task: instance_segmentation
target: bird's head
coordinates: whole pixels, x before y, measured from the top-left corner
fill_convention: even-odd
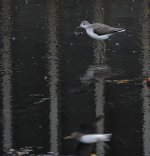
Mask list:
[[[87,21],[82,21],[79,27],[80,28],[84,28],[85,29],[91,24]]]
[[[77,138],[82,136],[83,134],[78,132],[74,132],[69,136],[64,137],[64,139],[77,139]]]

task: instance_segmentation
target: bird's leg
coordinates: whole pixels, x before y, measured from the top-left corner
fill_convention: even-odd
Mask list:
[[[102,40],[100,41],[103,43],[103,47],[102,58],[105,58],[105,54],[106,48],[105,42]]]
[[[102,40],[99,41],[100,44],[98,44],[98,48],[99,58],[99,64],[105,63],[104,62],[104,60],[103,60],[105,57],[105,42]],[[103,48],[100,47],[104,46],[103,47]],[[103,45],[102,46],[102,44],[103,44]]]
[[[99,40],[100,45],[99,43],[97,46],[97,48],[99,56],[99,64],[105,63],[104,62],[104,60],[103,60],[105,57],[105,42],[103,40]],[[103,45],[103,49],[102,47]]]
[[[102,57],[101,50],[101,46],[100,45],[102,44],[98,44],[97,48],[99,56],[99,64],[102,64]]]

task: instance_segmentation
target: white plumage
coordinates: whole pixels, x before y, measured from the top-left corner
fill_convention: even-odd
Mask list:
[[[110,141],[112,134],[88,134],[86,135],[87,134],[83,135],[82,136],[77,138],[77,140],[83,143],[89,144],[94,143],[98,141]]]
[[[87,34],[92,38],[98,40],[105,40],[109,38],[112,34],[100,35],[96,35],[98,34],[94,33],[93,28],[91,29],[86,29]]]

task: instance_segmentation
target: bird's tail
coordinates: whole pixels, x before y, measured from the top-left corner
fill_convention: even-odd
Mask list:
[[[110,141],[112,134],[101,134],[99,138],[101,141]]]
[[[127,30],[123,28],[120,28],[118,32],[123,32]]]

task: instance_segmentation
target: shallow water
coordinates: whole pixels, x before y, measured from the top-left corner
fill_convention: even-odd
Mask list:
[[[112,133],[113,137],[106,151],[103,143],[97,143],[95,149],[96,155],[119,156],[150,156],[150,151],[149,147],[150,143],[150,91],[143,80],[150,75],[150,19],[149,9],[150,3],[146,0],[129,0],[125,1],[117,0],[113,2],[110,0],[90,0],[86,1],[72,0],[68,1],[62,0],[47,0],[43,1],[37,0],[16,0],[12,2],[11,0],[1,0],[0,3],[0,152],[2,156],[5,151],[12,148],[18,150],[21,148],[32,147],[34,155],[52,152],[58,155],[74,155],[76,142],[63,140],[63,137],[76,130],[79,125],[92,119],[101,114],[105,114],[103,120],[97,123],[99,133]],[[106,57],[105,62],[102,67],[98,65],[99,59],[97,49],[102,48],[102,44],[94,40],[89,38],[83,30],[75,30],[82,20],[86,20],[104,23],[113,26],[126,28],[126,32],[113,35],[110,40],[106,41]],[[130,80],[134,82],[135,78],[141,80],[138,84],[132,83],[115,83],[111,80]]]

